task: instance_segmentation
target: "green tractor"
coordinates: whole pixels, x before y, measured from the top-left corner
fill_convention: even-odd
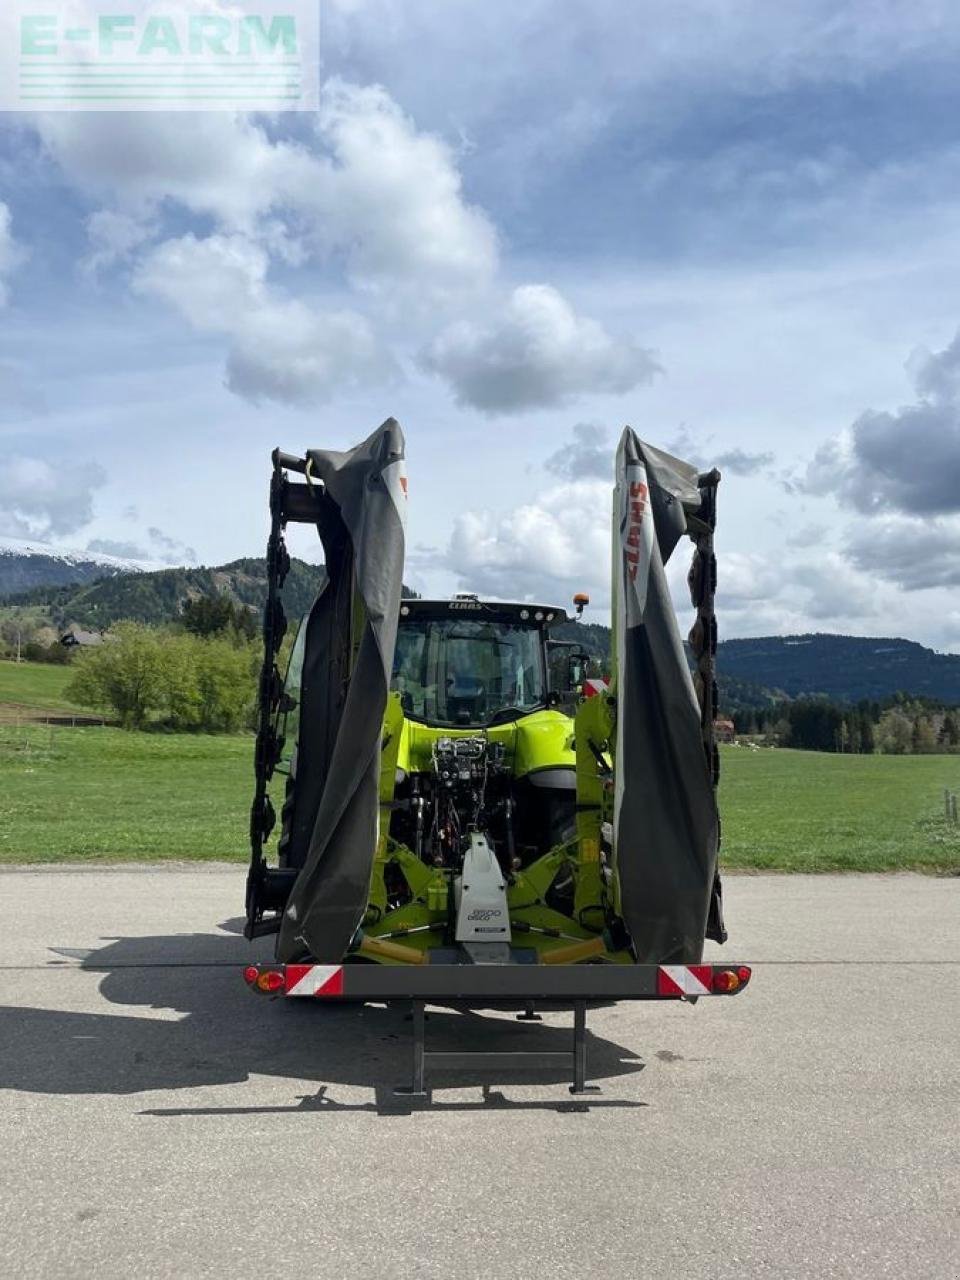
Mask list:
[[[404,599],[400,607],[390,693],[383,725],[379,779],[379,831],[366,911],[353,945],[354,954],[388,964],[454,961],[458,947],[478,961],[496,957],[540,963],[570,962],[601,954],[627,963],[630,959],[623,932],[608,930],[612,887],[602,848],[612,808],[611,768],[603,732],[597,748],[581,751],[579,781],[576,727],[579,718],[585,743],[593,743],[604,720],[605,680],[589,677],[590,656],[578,642],[554,638],[550,630],[570,620],[564,609],[544,605],[482,601],[475,595],[459,594],[451,600]],[[296,782],[296,744],[307,627],[302,627],[285,677],[280,735],[286,744],[278,771],[291,792]],[[280,840],[280,868],[288,871],[290,841]],[[578,614],[589,601],[585,595],[576,597]]]
[[[611,817],[612,789],[602,785],[611,772],[608,756],[587,752],[586,768],[578,776],[577,713],[582,725],[603,711],[599,680],[591,683],[596,698],[580,702],[587,678],[588,655],[577,643],[552,639],[550,628],[568,620],[563,609],[531,604],[482,601],[475,596],[459,595],[452,601],[407,600],[401,605],[380,778],[380,835],[360,953],[387,960],[453,959],[457,947],[479,961],[500,957],[549,963],[570,962],[601,954],[628,961],[624,936],[608,932],[613,888],[601,856],[603,826]],[[584,728],[584,743],[597,736]]]

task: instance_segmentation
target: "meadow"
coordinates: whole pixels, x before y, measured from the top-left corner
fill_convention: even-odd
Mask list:
[[[247,735],[136,733],[114,728],[0,724],[0,863],[122,861],[177,859],[244,859],[247,854],[247,827],[253,775],[253,738]]]
[[[247,820],[252,788],[253,737],[128,732],[111,727],[0,726],[0,863],[181,859],[242,860],[247,856]],[[797,751],[724,748],[721,794],[724,867],[759,871],[875,871],[909,869],[943,873],[960,872],[960,826],[946,822],[943,810],[943,787],[960,790],[960,756],[839,756]]]
[[[64,695],[64,690],[72,675],[71,667],[29,662],[0,661],[0,710],[7,719],[15,708],[22,708],[38,715],[44,711],[69,713],[78,710],[76,706],[68,701]]]
[[[729,747],[721,749],[720,803],[723,826],[722,864],[728,868],[806,872],[915,870],[960,873],[960,825],[946,821],[943,789],[960,792],[960,755],[842,755],[784,749],[751,750]]]
[[[253,736],[124,731],[114,727],[42,723],[45,714],[75,710],[63,695],[70,668],[0,662],[0,863],[181,859],[244,860],[247,855],[247,822],[252,789]],[[720,799],[723,827],[722,865],[730,869],[810,872],[914,869],[937,873],[960,873],[960,827],[944,817],[943,790],[960,791],[960,755],[882,756],[836,755],[788,750],[723,747]],[[26,723],[32,713],[41,723]]]

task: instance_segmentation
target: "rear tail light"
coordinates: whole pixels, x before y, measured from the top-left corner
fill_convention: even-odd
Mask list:
[[[739,973],[732,970],[720,970],[713,973],[713,989],[718,992],[725,993],[731,993],[736,991],[741,984]]]
[[[257,979],[256,984],[259,989],[264,992],[273,993],[283,989],[285,982],[284,976],[282,972],[275,970],[267,970],[260,973]]]
[[[259,974],[259,969],[255,966],[247,966],[244,970],[243,975],[246,982],[251,986],[256,984]]]

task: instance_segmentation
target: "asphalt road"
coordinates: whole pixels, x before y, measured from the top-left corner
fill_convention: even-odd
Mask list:
[[[235,868],[12,871],[0,874],[0,1273],[14,1277],[244,1277],[563,1278],[892,1277],[957,1279],[960,1266],[960,880],[915,877],[732,877],[727,881],[728,956],[756,964],[754,981],[743,995],[685,1005],[624,1005],[590,1013],[591,1074],[603,1084],[603,1096],[574,1106],[558,1073],[496,1081],[485,1100],[477,1077],[439,1077],[429,1108],[397,1114],[390,1089],[406,1075],[408,1025],[399,1009],[329,1007],[256,998],[245,990],[237,968],[252,952],[237,932],[244,874]],[[433,1046],[566,1047],[568,1014],[523,1027],[508,1016],[434,1011],[428,1027]]]

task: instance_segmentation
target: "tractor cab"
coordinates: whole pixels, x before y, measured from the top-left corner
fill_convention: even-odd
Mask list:
[[[420,724],[439,728],[485,730],[567,702],[583,678],[586,656],[577,644],[550,639],[550,627],[568,620],[565,610],[551,606],[481,601],[477,596],[460,594],[448,601],[406,600],[401,607],[391,686],[399,696],[404,717]]]

